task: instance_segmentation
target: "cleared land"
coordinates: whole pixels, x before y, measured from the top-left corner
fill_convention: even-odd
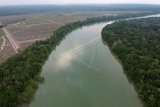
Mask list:
[[[2,29],[0,29],[0,63],[4,61],[9,57],[15,53],[11,45],[10,45],[9,41],[6,37]]]
[[[8,39],[13,48],[16,53],[18,53],[19,48],[20,48],[17,42],[18,41],[14,41],[16,40],[14,39],[12,34],[8,31],[6,27],[3,27],[2,29],[5,34],[5,35]]]
[[[127,13],[137,13],[141,11],[134,12],[136,11],[68,11],[62,12],[64,11],[61,11],[57,12],[43,12],[27,14],[18,15],[6,16],[0,17],[0,22],[2,22],[2,24],[7,24],[7,26],[6,28],[10,34],[11,39],[9,43],[8,39],[5,37],[7,41],[5,46],[4,47],[4,48],[0,54],[0,63],[1,63],[7,59],[9,57],[15,53],[16,53],[14,48],[11,47],[17,47],[16,50],[22,50],[24,49],[38,40],[43,40],[49,37],[52,33],[52,32],[56,30],[60,27],[68,23],[77,21],[81,20],[85,20],[87,18],[102,16],[106,15],[106,16],[122,14]],[[3,40],[1,37],[1,36],[5,35],[3,31],[1,29],[0,31],[0,44],[3,44]],[[13,43],[11,42],[12,40],[13,42]]]

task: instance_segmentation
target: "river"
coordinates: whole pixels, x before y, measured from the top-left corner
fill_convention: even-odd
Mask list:
[[[136,92],[132,84],[130,84],[127,78],[124,73],[121,65],[112,54],[107,46],[102,42],[101,35],[102,28],[108,24],[110,24],[113,22],[103,22],[105,23],[94,24],[89,26],[85,26],[74,31],[69,34],[62,42],[50,55],[43,67],[41,75],[45,78],[44,83],[40,84],[38,89],[35,94],[33,99],[29,105],[29,107],[144,107]]]

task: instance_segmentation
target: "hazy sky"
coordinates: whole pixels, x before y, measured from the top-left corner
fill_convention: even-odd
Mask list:
[[[0,5],[12,5],[27,4],[25,5],[30,4],[83,4],[87,3],[90,4],[88,3],[97,4],[102,4],[107,3],[105,4],[110,3],[108,4],[113,3],[134,3],[149,4],[160,4],[160,0],[0,0]]]

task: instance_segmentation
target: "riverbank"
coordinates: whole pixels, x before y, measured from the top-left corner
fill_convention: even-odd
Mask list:
[[[138,93],[138,90],[135,83],[130,79],[126,72],[124,68],[124,65],[120,58],[118,56],[109,45],[104,39],[103,41],[104,45],[106,45],[107,46],[114,57],[119,63],[122,67],[125,74],[130,84],[131,84],[135,87],[134,88],[136,91]],[[144,101],[142,102],[143,106],[143,107],[147,107],[146,103]],[[141,96],[138,94],[138,96],[141,100]],[[102,32],[104,30],[103,28]],[[104,35],[102,34],[101,34],[102,36]],[[106,27],[106,26],[105,25],[105,27]]]
[[[114,57],[111,53],[109,49],[103,43],[101,39],[101,31],[104,26],[111,23],[109,22],[102,22],[104,23],[99,23],[87,26],[83,26],[82,28],[79,28],[68,34],[61,44],[52,52],[43,67],[41,74],[45,79],[44,83],[39,85],[35,95],[34,95],[33,99],[30,103],[29,107],[44,107],[46,104],[49,107],[55,106],[60,107],[95,107],[99,106],[114,107],[118,105],[121,107],[143,107],[139,98],[134,88],[128,81],[123,71],[122,67]],[[63,103],[60,102],[63,101]]]
[[[158,90],[159,86],[159,59],[159,55],[157,49],[154,48],[157,47],[158,43],[155,43],[154,40],[158,40],[159,36],[155,36],[158,32],[158,31],[154,29],[158,29],[157,25],[160,19],[160,18],[146,18],[148,19],[131,20],[127,21],[123,21],[117,22],[103,28],[102,32],[102,36],[103,40],[107,43],[111,50],[118,58],[121,62],[123,66],[125,74],[127,75],[129,79],[134,85],[140,97],[148,107],[158,107],[160,106],[160,102],[159,100],[160,98]],[[117,44],[116,45],[114,44],[118,41],[122,41]],[[146,42],[149,41],[151,42]]]
[[[34,44],[20,53],[10,58],[4,63],[0,65],[0,70],[1,84],[0,88],[2,93],[0,93],[1,98],[0,105],[5,106],[10,106],[14,107],[18,105],[16,104],[19,104],[18,98],[20,98],[22,93],[24,93],[28,88],[29,87],[33,88],[31,85],[30,81],[34,79],[41,71],[43,65],[52,51],[56,48],[56,46],[60,44],[63,39],[64,39],[66,35],[76,29],[85,25],[88,25],[100,22],[115,20],[124,19],[134,17],[142,16],[150,14],[154,14],[152,13],[145,13],[143,14],[138,14],[134,15],[130,14],[117,16],[113,16],[105,17],[107,16],[92,18],[88,19],[84,21],[80,21],[68,24],[60,28],[56,31],[53,34],[49,39],[43,41],[39,41]],[[30,101],[30,98],[32,97],[28,97],[27,101]],[[38,84],[38,83],[39,82],[35,83]]]

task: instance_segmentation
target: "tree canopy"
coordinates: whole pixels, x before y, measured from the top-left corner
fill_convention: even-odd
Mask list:
[[[143,19],[137,19],[133,20],[123,21],[116,22],[103,28],[102,33],[102,37],[105,44],[106,42],[115,55],[119,56],[118,57],[121,61],[123,65],[124,70],[126,74],[133,83],[134,83],[138,93],[139,93],[140,98],[141,97],[148,107],[160,107],[160,18],[147,18]]]

